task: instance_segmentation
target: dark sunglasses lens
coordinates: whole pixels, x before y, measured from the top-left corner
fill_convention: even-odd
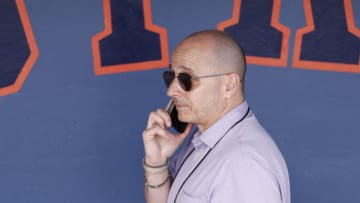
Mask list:
[[[178,78],[182,87],[185,91],[190,91],[192,86],[191,76],[189,74],[185,73],[180,73],[178,76]]]
[[[171,71],[167,71],[163,72],[163,77],[166,87],[169,87],[172,82],[173,81],[175,77],[175,73]]]

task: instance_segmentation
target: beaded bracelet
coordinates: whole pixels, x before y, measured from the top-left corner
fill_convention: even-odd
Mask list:
[[[147,187],[155,189],[159,188],[163,186],[169,181],[171,176],[170,173],[169,173],[165,180],[161,183],[157,185],[152,185],[148,183],[146,176],[144,176],[145,187]]]

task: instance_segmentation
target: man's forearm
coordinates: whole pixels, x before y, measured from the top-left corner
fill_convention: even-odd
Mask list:
[[[168,195],[170,190],[171,182],[172,181],[168,171],[167,170],[161,173],[150,173],[145,171],[144,176],[145,174],[145,194],[146,202],[149,203],[166,203],[167,201]]]

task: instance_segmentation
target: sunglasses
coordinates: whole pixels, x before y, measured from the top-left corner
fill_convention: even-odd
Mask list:
[[[172,82],[177,76],[179,83],[183,90],[188,91],[190,91],[192,87],[192,80],[198,80],[202,78],[207,78],[225,75],[228,75],[229,73],[220,74],[216,74],[203,76],[191,76],[190,74],[186,73],[179,73],[177,74],[173,71],[164,71],[162,75],[166,86],[168,89]]]

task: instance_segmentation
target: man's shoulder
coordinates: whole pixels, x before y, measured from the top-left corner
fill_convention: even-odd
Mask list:
[[[247,161],[251,161],[256,162],[262,165],[271,165],[275,162],[283,162],[283,158],[281,153],[277,145],[269,134],[260,124],[254,116],[253,116],[248,119],[244,120],[243,125],[236,128],[230,133],[228,138],[223,141],[225,141],[221,152],[225,157],[231,161],[240,162]]]
[[[227,143],[232,147],[244,153],[255,152],[261,150],[269,150],[269,148],[277,147],[271,136],[263,127],[259,122],[253,113],[251,116],[243,121],[241,125],[235,127],[233,131],[229,133],[229,137]]]

